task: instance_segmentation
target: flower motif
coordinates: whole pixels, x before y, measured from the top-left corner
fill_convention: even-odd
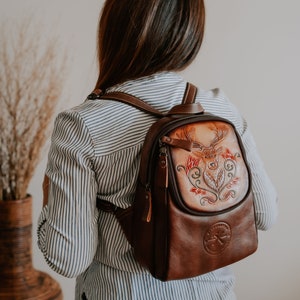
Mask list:
[[[206,195],[206,191],[202,189],[193,187],[191,190],[191,192],[195,193],[197,195]]]
[[[224,153],[222,153],[222,156],[225,160],[226,159],[236,160],[236,156],[232,154],[230,150],[227,148],[226,149]]]
[[[194,167],[197,167],[199,164],[200,160],[195,158],[191,156],[189,156],[186,164],[186,173],[188,174],[190,170]]]
[[[226,187],[228,189],[232,188],[232,186],[238,184],[240,178],[238,177],[233,178],[231,181],[230,181]]]

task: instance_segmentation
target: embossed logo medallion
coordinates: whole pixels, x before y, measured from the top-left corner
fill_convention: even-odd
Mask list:
[[[213,255],[217,255],[223,252],[229,244],[232,236],[231,228],[230,227],[227,223],[223,222],[218,222],[214,224],[209,228],[204,236],[204,246],[207,252]]]

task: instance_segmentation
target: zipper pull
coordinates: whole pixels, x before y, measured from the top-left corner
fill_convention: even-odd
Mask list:
[[[151,221],[152,215],[152,197],[151,190],[149,184],[148,184],[145,191],[145,203],[146,203],[143,215],[142,220],[148,223]]]
[[[159,176],[159,182],[160,182],[162,187],[167,188],[168,186],[168,156],[167,147],[163,144],[162,144],[159,151],[159,173],[158,178]]]

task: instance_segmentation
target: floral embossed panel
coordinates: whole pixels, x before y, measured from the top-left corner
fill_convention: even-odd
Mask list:
[[[170,138],[189,141],[193,147],[190,152],[174,146],[171,151],[172,157],[174,163],[176,175],[181,196],[186,205],[192,209],[199,211],[204,211],[221,210],[230,207],[243,199],[248,190],[248,172],[233,128],[228,124],[220,121],[214,122],[208,121],[184,126],[173,131],[169,136]]]

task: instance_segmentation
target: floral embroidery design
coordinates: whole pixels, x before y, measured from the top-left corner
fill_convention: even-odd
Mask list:
[[[193,146],[192,155],[189,155],[185,165],[177,165],[177,171],[180,172],[184,171],[188,179],[192,186],[190,192],[196,195],[199,199],[200,204],[204,206],[207,204],[216,204],[219,200],[224,202],[235,197],[237,193],[235,189],[238,186],[240,179],[237,175],[237,160],[241,157],[240,153],[234,153],[228,148],[223,149],[222,143],[228,132],[228,128],[226,125],[222,127],[215,127],[213,130],[215,135],[208,146],[206,146],[195,140],[194,128],[189,128],[186,126],[180,134],[180,138],[184,138],[192,142]]]

